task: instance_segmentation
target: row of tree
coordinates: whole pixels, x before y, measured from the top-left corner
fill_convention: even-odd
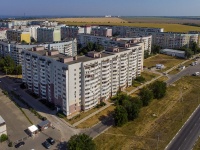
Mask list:
[[[10,56],[8,56],[0,58],[0,70],[7,74],[13,74],[18,75],[22,74],[22,69],[21,65],[16,65],[14,61]]]
[[[121,93],[118,94],[114,97],[112,99],[116,104],[117,105],[115,110],[114,113],[114,117],[115,125],[117,126],[121,126],[125,124],[129,121],[132,121],[138,117],[141,107],[148,106],[152,99],[160,99],[164,97],[166,93],[166,83],[162,81],[156,81],[147,87],[142,88],[139,94],[139,97],[134,97]]]
[[[78,44],[78,54],[80,55],[84,55],[88,53],[90,51],[95,51],[99,52],[105,49],[104,48],[102,45],[90,42],[89,41],[85,47],[81,47],[83,46],[80,44]]]

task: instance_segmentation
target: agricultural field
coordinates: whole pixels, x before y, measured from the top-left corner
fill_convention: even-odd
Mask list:
[[[57,21],[61,23],[63,23],[67,25],[75,25],[79,26],[84,25],[105,25],[112,26],[110,25],[126,26],[145,27],[151,27],[160,28],[164,28],[164,31],[169,32],[187,32],[192,30],[199,31],[200,31],[200,27],[197,27],[179,24],[182,23],[195,23],[200,24],[200,20],[184,19],[166,18],[113,18],[105,18],[101,17],[103,18],[59,18],[47,19],[50,21]]]
[[[58,18],[50,19],[50,21],[56,21],[66,23],[70,22],[79,23],[121,23],[125,22],[123,23],[128,22],[120,18],[105,18],[101,17],[103,18]]]
[[[95,142],[97,145],[98,150],[116,149],[114,150],[143,149],[154,149],[163,150],[166,146],[171,140],[184,123],[196,108],[200,102],[196,98],[199,94],[199,90],[196,86],[200,86],[200,77],[187,76],[182,78],[167,89],[167,95],[163,99],[159,100],[153,100],[149,106],[142,108],[139,116],[136,120],[132,121],[121,127],[113,127],[108,130],[96,138],[95,137]],[[181,99],[181,90],[184,96]]]
[[[145,67],[149,67],[151,68],[156,66],[156,64],[162,64],[166,67],[160,71],[162,72],[165,71],[180,63],[186,61],[183,59],[179,59],[175,57],[170,56],[162,54],[159,54],[154,56],[144,60],[144,65]]]

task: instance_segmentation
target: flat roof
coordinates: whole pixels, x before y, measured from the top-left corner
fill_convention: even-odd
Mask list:
[[[35,125],[31,125],[33,126],[28,127],[28,130],[33,133],[34,132],[38,130],[38,129]]]
[[[50,123],[50,121],[49,120],[45,120],[41,122],[37,125],[41,127],[46,125]]]
[[[171,52],[178,53],[185,54],[185,51],[178,50],[170,49],[162,49],[161,52]]]
[[[0,124],[6,123],[5,122],[5,121],[0,115]]]

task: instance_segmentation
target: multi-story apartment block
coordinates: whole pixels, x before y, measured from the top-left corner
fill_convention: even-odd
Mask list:
[[[8,29],[9,28],[0,28],[0,41],[2,39],[6,39],[7,38],[6,33]]]
[[[93,26],[91,29],[91,35],[100,36],[111,37],[112,35],[112,28],[105,27]]]
[[[31,50],[24,50],[22,53],[22,70],[23,82],[27,84],[28,89],[41,97],[41,98],[46,99],[50,102],[54,103],[57,107],[61,109],[67,116],[78,111],[82,110],[86,110],[90,109],[95,106],[101,101],[106,100],[110,97],[115,95],[119,89],[122,89],[132,84],[132,80],[137,76],[140,75],[143,65],[144,43],[140,43],[138,44],[127,44],[127,48],[110,47],[106,50],[102,52],[97,52],[93,51],[88,53],[86,56],[74,57],[68,57],[62,54],[59,54],[58,51],[50,51],[46,50],[42,47],[36,47]]]
[[[0,116],[0,136],[3,134],[7,135],[6,124],[4,119]]]
[[[124,43],[138,43],[143,42],[144,44],[144,50],[147,51],[151,52],[152,38],[152,36],[150,35],[145,36],[141,36],[129,38],[114,38],[102,36],[95,36],[88,34],[78,34],[78,36],[77,41],[79,45],[80,43],[82,47],[86,46],[88,42],[90,42],[102,45],[105,49],[106,49],[111,46],[121,46],[126,44]]]
[[[0,27],[5,28],[12,28],[13,25],[12,22],[0,22]]]
[[[24,44],[13,41],[4,40],[0,40],[0,56],[11,56],[15,62],[17,64],[21,64],[22,60],[21,59],[21,54],[22,50],[29,49],[38,46],[43,46],[46,48],[44,49],[52,50],[54,49],[60,51],[58,52],[69,56],[76,56],[77,54],[77,44],[76,39],[71,41],[66,41],[54,43],[37,44]]]
[[[107,47],[112,39],[113,38],[101,36],[96,36],[88,34],[78,34],[77,41],[79,45],[80,43],[82,47],[86,46],[88,42],[90,42],[102,45],[102,47],[103,45],[106,49]]]
[[[123,37],[130,37],[130,36],[129,34],[133,32],[144,32],[142,33],[149,32],[164,32],[164,29],[162,28],[157,28],[141,27],[135,27],[119,26],[113,26],[112,29],[113,35],[119,35]]]
[[[52,42],[61,41],[61,36],[60,27],[54,27],[50,28],[42,27],[41,28],[37,28],[37,41],[42,43],[47,42]]]
[[[23,41],[27,43],[30,43],[30,33],[28,32],[26,32],[22,30],[18,30],[12,29],[14,30],[7,30],[6,35],[7,33],[7,39],[11,41],[23,42]]]
[[[84,33],[85,31],[86,30],[82,27],[72,26],[64,26],[62,27],[61,28],[61,38],[62,40],[72,38],[77,38],[77,35],[80,33]]]
[[[41,27],[38,25],[31,25],[33,26],[29,26],[23,29],[25,31],[29,32],[32,39],[35,39],[33,40],[37,41],[37,29]]]

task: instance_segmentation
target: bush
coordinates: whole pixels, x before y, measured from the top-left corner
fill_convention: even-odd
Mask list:
[[[3,89],[2,93],[7,96],[8,96],[8,92],[4,90]]]
[[[107,104],[104,102],[100,102],[100,104],[98,104],[97,103],[96,108],[99,108],[105,106]]]
[[[143,76],[139,76],[137,77],[136,77],[135,81],[140,82],[145,82],[145,78]]]
[[[11,142],[9,142],[8,145],[8,147],[13,147],[13,143]]]
[[[61,111],[59,111],[55,114],[60,118],[65,118],[67,116]]]
[[[8,136],[6,134],[2,134],[0,138],[0,141],[3,142],[7,140],[8,140]]]
[[[128,121],[128,114],[126,110],[123,106],[118,105],[115,109],[114,112],[114,121],[116,126],[120,127],[127,123]]]
[[[162,81],[156,81],[150,85],[150,89],[152,90],[154,97],[154,98],[159,99],[163,98],[165,96],[167,88],[166,83]]]

